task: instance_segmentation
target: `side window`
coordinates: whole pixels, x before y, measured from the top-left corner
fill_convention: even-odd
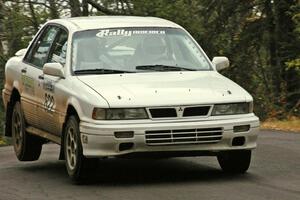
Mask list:
[[[66,58],[67,42],[68,36],[67,32],[61,29],[58,35],[53,44],[53,45],[52,49],[50,53],[48,62],[57,62],[62,64],[63,65],[65,64]]]
[[[48,53],[55,38],[60,28],[51,26],[47,28],[37,42],[32,48],[33,48],[29,55],[30,56],[26,58],[26,61],[40,68],[42,68],[47,59],[48,55]]]

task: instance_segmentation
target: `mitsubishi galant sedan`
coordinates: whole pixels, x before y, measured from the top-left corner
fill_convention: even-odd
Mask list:
[[[217,72],[229,66],[227,57],[215,57],[211,61],[190,34],[182,27],[168,20],[150,17],[111,17],[89,17],[52,20],[43,25],[28,47],[19,51],[5,65],[5,86],[2,92],[6,113],[6,136],[12,137],[15,152],[19,161],[33,161],[39,158],[43,144],[50,141],[60,145],[60,159],[65,159],[67,171],[72,180],[76,182],[83,180],[97,165],[98,159],[123,156],[133,158],[137,156],[145,158],[154,157],[203,156],[216,156],[221,167],[225,172],[236,173],[244,173],[249,168],[252,150],[256,147],[259,120],[253,112],[253,99],[243,88]]]

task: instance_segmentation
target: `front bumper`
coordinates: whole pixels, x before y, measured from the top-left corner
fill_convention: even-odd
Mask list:
[[[212,120],[207,120],[176,122],[159,122],[155,121],[144,123],[139,123],[133,124],[129,123],[123,124],[114,123],[110,124],[98,124],[86,122],[81,122],[80,125],[81,138],[83,149],[83,154],[87,157],[100,157],[117,156],[134,153],[177,152],[190,152],[192,156],[193,153],[198,152],[218,153],[216,152],[231,150],[252,149],[256,148],[256,143],[259,126],[259,119],[254,114],[248,115],[243,117],[235,118]],[[212,143],[206,143],[192,144],[188,142],[184,144],[154,145],[147,144],[145,135],[146,131],[169,130],[200,129],[217,128],[215,127],[222,128],[222,137],[218,142]],[[134,136],[131,138],[116,138],[114,133],[121,131],[130,131],[134,132]],[[234,133],[233,127],[240,125],[250,125],[249,131]],[[238,137],[244,137],[245,141],[242,145],[234,146],[232,144],[233,138]],[[134,144],[128,149],[122,150],[121,145],[128,143]]]

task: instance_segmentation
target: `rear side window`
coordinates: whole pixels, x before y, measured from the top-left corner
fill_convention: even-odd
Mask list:
[[[59,30],[59,27],[49,26],[42,34],[40,38],[38,40],[31,48],[33,48],[28,52],[30,52],[26,58],[25,59],[27,62],[39,68],[42,68],[44,64],[47,60],[49,51],[54,40]]]

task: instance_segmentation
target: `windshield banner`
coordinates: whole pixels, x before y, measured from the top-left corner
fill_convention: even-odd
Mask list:
[[[130,36],[134,35],[149,34],[166,34],[165,31],[166,30],[134,30],[116,29],[105,29],[103,30],[99,30],[101,31],[96,34],[97,37],[115,36]]]

